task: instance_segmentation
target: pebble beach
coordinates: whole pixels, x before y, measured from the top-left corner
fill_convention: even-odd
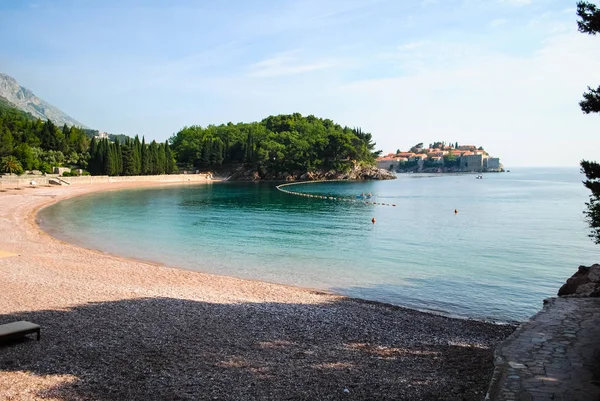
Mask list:
[[[494,348],[513,331],[515,326],[452,318],[302,288],[200,273],[106,254],[59,241],[42,231],[35,220],[37,210],[60,200],[93,192],[169,183],[125,182],[88,185],[28,188],[0,191],[0,324],[26,319],[41,326],[41,342],[34,339],[0,343],[0,400],[364,400],[483,400],[492,374]]]

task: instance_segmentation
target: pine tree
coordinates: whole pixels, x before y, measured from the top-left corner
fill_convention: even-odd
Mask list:
[[[56,132],[57,128],[50,120],[44,122],[41,132],[40,131],[39,138],[41,142],[41,147],[46,150],[59,150],[59,143]]]

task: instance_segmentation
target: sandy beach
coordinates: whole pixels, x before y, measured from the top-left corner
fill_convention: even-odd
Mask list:
[[[0,400],[313,400],[482,400],[491,377],[493,348],[515,328],[452,318],[287,286],[212,275],[112,256],[59,241],[44,233],[35,222],[35,212],[47,204],[92,192],[168,183],[127,182],[91,185],[30,188],[0,192],[0,324],[24,319],[41,325],[41,341],[29,340],[0,344]]]

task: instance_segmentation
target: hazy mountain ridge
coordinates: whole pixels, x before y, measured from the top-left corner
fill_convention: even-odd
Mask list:
[[[37,118],[45,120],[50,120],[59,126],[66,124],[70,126],[75,126],[87,128],[86,126],[71,117],[54,106],[39,98],[30,90],[19,85],[15,79],[5,74],[0,73],[0,97],[4,98],[15,107],[32,115]]]

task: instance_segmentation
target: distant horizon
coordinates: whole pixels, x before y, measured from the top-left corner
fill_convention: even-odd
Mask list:
[[[332,0],[325,3],[314,0],[267,0],[226,3],[150,0],[141,4],[135,1],[76,2],[69,0],[10,0],[0,3],[1,33],[10,39],[0,55],[0,70],[16,79],[24,87],[89,127],[113,134],[137,135],[163,142],[185,126],[258,121],[269,115],[298,113],[311,114],[371,133],[383,153],[393,152],[402,144],[450,139],[462,143],[479,143],[506,165],[516,165],[525,159],[529,165],[577,164],[581,159],[595,159],[600,153],[599,118],[581,113],[578,104],[587,87],[600,84],[600,38],[577,32],[576,1],[550,0],[494,0],[479,2],[424,0],[407,4],[391,0]]]

